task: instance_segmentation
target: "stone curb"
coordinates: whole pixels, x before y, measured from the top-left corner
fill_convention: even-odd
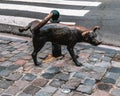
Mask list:
[[[18,32],[20,31],[18,30],[20,26],[11,25],[5,24],[0,24],[0,33],[7,33],[17,35],[19,36],[32,37],[32,35],[30,31],[31,30],[26,31],[22,33]],[[120,51],[120,47],[113,44],[109,44],[105,43],[104,44],[99,46],[100,47],[111,49],[118,51]]]

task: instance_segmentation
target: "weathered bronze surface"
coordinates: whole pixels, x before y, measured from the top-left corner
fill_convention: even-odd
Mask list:
[[[52,54],[54,57],[58,57],[62,55],[61,49],[61,45],[54,43],[52,43]],[[59,12],[57,10],[53,10],[50,12],[54,13],[54,14],[51,19],[50,22],[53,23],[60,23],[59,16]]]
[[[77,59],[77,54],[76,56],[73,49],[76,43],[79,42],[86,42],[96,46],[100,44],[101,42],[95,39],[97,35],[96,35],[95,31],[101,27],[97,26],[96,26],[91,29],[85,28],[87,27],[80,26],[76,26],[68,25],[57,23],[49,23],[45,25],[40,28],[38,29],[40,30],[31,30],[31,31],[33,35],[33,42],[34,50],[32,54],[32,55],[35,65],[40,65],[40,63],[38,63],[37,58],[37,54],[41,49],[47,41],[52,41],[50,42],[62,45],[66,45],[69,52],[74,62],[77,66],[81,66],[82,65]],[[30,28],[37,23],[36,22],[35,20],[34,22],[32,22],[30,27],[28,28]]]

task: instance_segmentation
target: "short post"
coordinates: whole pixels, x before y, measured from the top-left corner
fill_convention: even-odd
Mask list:
[[[53,43],[52,44],[52,53],[54,57],[58,57],[62,55],[61,50],[61,46],[59,44]],[[51,19],[50,22],[53,23],[59,23],[61,21],[57,18],[59,18],[59,12],[57,10],[53,10],[50,12],[54,14]]]

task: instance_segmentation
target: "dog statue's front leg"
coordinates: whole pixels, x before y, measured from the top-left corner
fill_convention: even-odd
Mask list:
[[[74,52],[73,48],[67,46],[67,48],[74,62],[76,66],[82,66],[82,65],[79,61],[78,63],[77,57]]]
[[[37,60],[37,52],[34,50],[32,54],[32,56],[34,63],[36,66],[40,66],[41,65]]]
[[[33,38],[33,44],[34,50],[32,54],[32,56],[34,63],[36,66],[40,66],[42,64],[38,62],[37,58],[37,54],[41,49],[44,45],[45,43],[44,37],[40,39],[35,37],[34,35]]]

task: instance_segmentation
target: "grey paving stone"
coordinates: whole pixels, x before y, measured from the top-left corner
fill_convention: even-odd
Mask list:
[[[13,64],[13,65],[8,66],[7,69],[13,71],[19,68],[20,67],[22,66],[18,65]]]
[[[83,72],[76,72],[73,77],[75,77],[83,79],[89,76]]]
[[[103,77],[105,74],[106,73],[100,73],[93,71],[89,72],[87,74],[90,78],[94,78],[96,81],[100,81]]]
[[[1,80],[0,81],[0,88],[5,89],[6,89],[14,83],[13,81]]]
[[[34,95],[36,96],[51,96],[53,95],[45,92],[39,92]]]
[[[47,69],[47,73],[56,74],[60,72],[60,68],[58,67],[52,66]]]
[[[110,62],[112,59],[113,58],[109,57],[105,56],[106,57],[102,57],[102,61]]]
[[[75,90],[79,85],[81,83],[81,79],[75,78],[73,79],[71,79],[65,83],[62,87],[63,88],[71,89]]]
[[[107,72],[107,75],[106,73],[105,77],[114,79],[115,81],[119,78],[120,74],[119,73]]]
[[[98,66],[94,66],[93,70],[99,73],[105,73],[107,70],[107,68]]]
[[[59,88],[65,83],[64,81],[56,80],[52,80],[52,83],[51,81],[49,85],[54,87]]]
[[[116,83],[115,85],[119,88],[120,88],[120,78],[119,78]]]
[[[87,96],[83,94],[84,93],[78,92],[73,92],[72,96]]]
[[[18,49],[15,49],[17,48],[12,47],[8,49],[7,50],[7,51],[12,52]]]
[[[48,86],[41,88],[42,89],[38,92],[45,92],[51,94],[56,93],[54,92],[58,89],[56,88],[51,86]]]
[[[41,59],[45,59],[46,58],[48,54],[46,53],[42,53],[38,54],[38,57]]]
[[[108,71],[111,72],[116,73],[120,73],[120,68],[114,67],[113,67]]]
[[[32,85],[29,86],[23,90],[24,93],[29,94],[33,96],[40,90],[40,88]]]
[[[1,77],[6,76],[7,76],[13,71],[11,71],[6,68],[5,70],[0,71],[0,76],[3,76]]]
[[[27,94],[23,92],[17,95],[20,96],[32,96],[32,94]]]
[[[97,86],[98,89],[101,90],[108,92],[113,88],[112,84],[104,83],[99,83]]]
[[[13,64],[11,61],[6,61],[1,64],[0,65],[1,66],[7,67]]]
[[[13,96],[8,94],[7,94],[4,94],[0,95],[1,96]]]
[[[110,83],[115,84],[116,83],[116,79],[115,81],[114,79],[105,77],[106,78],[103,78],[102,82],[106,83]]]
[[[17,56],[13,56],[8,60],[12,61],[16,61],[21,58]]]
[[[94,78],[87,78],[89,77],[85,78],[83,83],[84,85],[93,86],[95,85],[96,81]]]
[[[68,74],[60,73],[56,75],[55,78],[58,79],[65,81],[68,81],[69,79],[70,74]]]
[[[49,86],[47,86],[45,87],[35,94],[35,96],[53,96],[53,95],[57,89],[57,88]]]
[[[4,77],[8,80],[13,80],[11,81],[19,80],[22,76],[23,75],[19,72],[14,72],[10,73],[10,75],[6,77]]]
[[[89,54],[93,53],[93,50],[95,49],[90,48],[86,48],[86,49],[79,51],[85,53],[89,53]]]
[[[111,66],[110,62],[103,61],[101,62],[97,62],[96,61],[95,66],[97,66],[105,68],[109,68]]]
[[[53,78],[55,74],[49,73],[43,73],[42,76],[47,79],[52,79]]]
[[[79,91],[83,93],[91,94],[92,92],[92,87],[90,86],[84,85],[80,85],[77,89],[77,91]]]
[[[27,56],[27,53],[21,52],[15,55],[16,57],[20,57]]]
[[[26,76],[23,76],[22,80],[30,81],[30,82],[34,80],[37,76],[36,76],[31,73],[27,73],[27,74],[24,75]]]
[[[35,79],[32,83],[32,85],[40,87],[44,87],[48,82],[49,80],[42,78],[39,78]]]
[[[103,54],[93,53],[95,54],[91,54],[90,58],[95,58],[99,59],[103,57]]]
[[[0,66],[0,72],[1,72],[7,68],[8,67]]]
[[[120,89],[118,88],[116,88],[111,91],[111,96],[120,96]]]

